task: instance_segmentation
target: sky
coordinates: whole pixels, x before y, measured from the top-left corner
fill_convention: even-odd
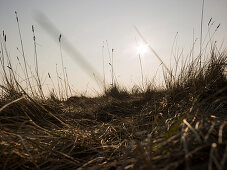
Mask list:
[[[62,56],[70,84],[77,93],[90,94],[96,94],[103,88],[96,84],[97,75],[87,74],[87,69],[78,62],[76,54],[72,54],[63,46],[68,42],[80,56],[90,64],[101,76],[101,80],[105,75],[105,81],[108,86],[111,82],[111,68],[109,63],[112,56],[112,48],[113,50],[114,79],[122,86],[131,88],[135,85],[142,85],[140,65],[137,47],[144,42],[135,30],[135,25],[149,44],[158,54],[167,66],[174,65],[173,60],[173,55],[178,55],[183,51],[182,58],[186,59],[193,44],[193,39],[200,38],[200,29],[202,0],[94,0],[0,0],[0,32],[4,30],[7,36],[7,48],[10,54],[11,59],[20,74],[20,70],[17,61],[16,57],[23,58],[17,48],[21,49],[20,42],[15,15],[14,11],[17,11],[19,19],[26,58],[32,69],[34,68],[34,49],[31,26],[34,25],[36,35],[39,70],[44,87],[47,89],[51,87],[51,83],[48,77],[48,73],[53,77],[55,85],[57,80],[56,71],[56,63],[60,77],[62,76],[60,47],[57,34],[56,37],[51,36],[46,27],[42,26],[39,21],[41,14],[47,18],[62,35]],[[208,30],[207,24],[211,18],[214,23],[210,28],[211,34],[220,23],[221,25],[217,32],[215,33],[214,40],[226,47],[227,29],[227,0],[205,0],[204,8],[203,31],[203,38],[205,37]],[[162,66],[159,61],[151,51],[147,51],[145,54],[141,55],[141,62],[143,71],[144,81],[152,81],[154,77],[156,82],[162,83]],[[199,46],[199,39],[196,43],[197,50]]]

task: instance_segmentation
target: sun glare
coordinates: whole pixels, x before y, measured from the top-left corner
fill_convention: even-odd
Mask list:
[[[140,44],[137,48],[137,52],[141,55],[145,54],[148,50],[148,45],[146,44]]]

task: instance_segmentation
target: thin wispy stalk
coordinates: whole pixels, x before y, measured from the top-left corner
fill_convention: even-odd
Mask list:
[[[112,86],[115,86],[114,77],[114,49],[110,50],[112,51],[112,57],[111,62],[112,74],[111,73],[112,77]]]
[[[16,10],[15,12],[17,24],[19,35],[21,47],[23,59],[24,60],[24,64],[26,76],[27,84],[30,88],[32,95],[34,96],[33,90],[31,85],[31,81],[30,83],[28,72],[26,60],[24,49],[22,37],[20,26],[19,21],[19,20]]]
[[[64,84],[65,88],[65,93],[67,99],[68,97],[68,89],[66,79],[65,71],[64,67],[65,69],[64,65],[62,51],[62,44],[61,40],[62,36],[60,33],[59,37],[59,41],[60,55],[61,59],[62,71]]]
[[[142,37],[142,35],[136,26],[134,26],[134,28],[138,34],[145,44],[147,44],[149,48],[154,54],[158,59],[167,71],[171,77],[175,77],[172,75],[172,72],[170,70],[163,61],[157,53],[147,41],[144,37],[143,35]]]
[[[202,52],[202,48],[203,34],[203,22],[204,8],[204,4],[205,0],[202,0],[202,6],[201,15],[200,30],[200,54],[199,52],[200,60],[200,68],[201,66]]]
[[[4,51],[3,44],[5,42],[1,42],[1,61],[0,59],[1,63],[3,72],[3,76],[5,79],[7,86],[9,86],[10,88],[11,84],[9,78],[8,80],[7,72],[5,68],[6,68],[5,63]],[[4,30],[3,32],[3,38],[4,36]]]
[[[144,82],[143,69],[142,64],[141,55],[139,52],[138,55],[140,66],[141,77],[142,85],[143,90],[144,88]],[[136,45],[138,46],[138,43],[136,38],[135,36]]]
[[[72,97],[72,91],[69,81],[67,71],[65,67],[65,73],[67,85],[69,89],[70,94]]]
[[[139,58],[140,68],[141,74],[142,88],[144,88],[144,82],[143,69],[142,65],[141,56],[142,55],[138,54]]]
[[[105,71],[105,61],[104,48],[104,43],[103,41],[102,50],[102,58],[103,72],[103,79],[104,89],[106,92],[106,84]]]
[[[101,77],[98,71],[87,61],[83,55],[81,55],[77,49],[73,47],[71,43],[69,43],[65,37],[64,39],[64,46],[62,46],[67,53],[72,56],[72,59],[85,71],[93,78],[93,74],[97,75],[96,76],[96,83],[102,87],[103,87],[102,75]],[[37,20],[40,25],[47,31],[52,38],[56,40],[56,36],[57,38],[60,34],[60,30],[59,32],[58,30],[46,16],[42,14],[40,14],[37,16]]]
[[[109,64],[111,68],[111,72],[110,70],[111,76],[111,81],[110,85],[113,86],[113,82],[112,79],[113,81],[112,75],[113,71],[112,66],[112,61],[109,47],[108,41],[106,39],[106,45],[108,53],[109,59]]]
[[[6,40],[6,35],[3,31],[3,36],[4,38],[2,52],[4,51],[5,53],[6,58],[7,62],[7,67],[4,63],[4,56],[2,53],[2,61],[3,61],[2,65],[4,72],[5,76],[5,80],[6,79],[8,84],[7,84],[10,88],[10,89],[14,91],[18,91],[19,89],[19,87],[17,85],[17,81],[14,70],[13,69],[12,62],[11,64],[10,54],[8,52],[6,44],[7,38]],[[8,76],[6,71],[4,70],[7,69],[8,69],[9,77]]]
[[[55,95],[57,95],[57,91],[54,84],[52,77],[51,76],[49,72],[48,75],[48,76],[51,81],[53,87],[53,91]]]
[[[61,92],[60,84],[59,80],[60,76],[59,76],[57,64],[56,65],[56,69],[57,83],[58,89],[59,99],[62,99]]]
[[[37,84],[39,93],[42,98],[44,98],[44,92],[43,94],[42,84],[40,78],[39,72],[38,59],[37,48],[36,39],[34,27],[32,24],[33,41],[34,43],[34,47],[35,63],[35,69],[36,77],[35,77]]]

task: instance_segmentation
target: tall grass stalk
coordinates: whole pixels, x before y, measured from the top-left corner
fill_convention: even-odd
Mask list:
[[[138,55],[140,67],[141,77],[141,79],[142,83],[141,81],[142,85],[142,89],[144,90],[144,81],[143,70],[142,65],[141,54],[139,51]],[[138,43],[136,37],[135,38],[135,39],[137,47],[138,47]]]
[[[53,88],[52,86],[53,90],[52,92],[53,92],[55,96],[59,96],[57,94],[57,90],[55,86],[52,78],[49,72],[48,75],[48,76],[51,81]]]
[[[143,90],[145,88],[144,85],[144,78],[143,71],[141,58],[141,54],[138,54],[140,66],[141,76],[142,86]]]
[[[200,29],[200,51],[199,55],[200,59],[200,67],[201,67],[202,53],[202,47],[203,33],[203,20],[204,8],[204,4],[205,0],[202,0],[202,5],[201,14]]]
[[[73,94],[72,95],[72,90],[70,85],[67,72],[66,67],[65,70],[65,74],[66,78],[67,86],[69,90],[70,95],[72,96]]]
[[[19,21],[18,14],[17,16],[17,11],[15,11],[16,18],[18,30],[20,41],[21,46],[22,54],[23,57],[25,70],[26,75],[25,79],[26,78],[27,85],[29,86],[32,94],[34,97],[33,89],[31,85],[30,79],[29,78],[27,66],[25,54],[24,49],[22,37],[21,32]]]
[[[60,33],[59,37],[59,41],[60,53],[61,59],[62,71],[64,84],[65,90],[66,100],[68,97],[68,89],[66,79],[66,74],[65,76],[66,73],[65,72],[63,59],[62,50],[62,46],[61,39],[62,37]]]
[[[8,88],[9,86],[8,90],[12,92],[12,93],[18,91],[19,89],[18,84],[17,86],[17,81],[13,67],[11,61],[10,56],[8,52],[6,43],[7,39],[6,40],[6,35],[3,31],[3,42],[1,42],[1,48],[2,50],[1,63],[4,74],[3,77],[6,81],[6,84]],[[6,55],[6,60],[7,64],[6,62],[7,65],[5,65],[5,57]],[[5,51],[5,56],[4,54]],[[9,76],[8,74],[9,72]]]
[[[173,43],[171,49],[170,56],[171,60],[173,55],[173,50],[178,38],[178,34],[180,33],[177,32],[174,37]]]
[[[193,28],[193,32],[192,37],[193,37],[192,42],[192,48],[191,48],[189,56],[190,56],[190,62],[192,62],[194,58],[194,52],[195,46],[197,39],[195,39],[195,33]]]
[[[56,73],[57,81],[58,91],[59,99],[62,99],[63,97],[61,93],[62,89],[61,91],[60,82],[60,77],[58,71],[58,67],[56,63]]]
[[[109,64],[111,68],[111,72],[110,70],[111,75],[111,82],[110,84],[113,88],[113,79],[112,75],[113,76],[112,72],[113,74],[112,61],[110,51],[108,42],[106,39],[106,45],[108,53],[109,59]]]
[[[210,47],[212,47],[209,49],[212,49],[214,45],[215,41],[213,41],[214,38],[216,33],[220,27],[222,25],[218,24],[215,28],[215,29],[211,35],[210,28],[212,26],[209,26],[208,31],[207,35],[208,34],[209,35],[209,39],[206,43],[206,44],[202,50],[204,53],[205,53],[208,48],[207,48],[210,43]]]
[[[4,50],[3,46],[4,40],[2,40],[1,45],[1,56],[0,60],[2,67],[3,75],[2,76],[6,82],[6,85],[11,88],[10,86],[11,86],[10,80],[8,78],[7,72],[5,68],[5,63]],[[4,32],[3,30],[3,37],[5,37]]]
[[[112,72],[111,77],[112,83],[111,83],[113,87],[115,86],[114,75],[114,49],[112,49],[112,53],[111,64],[112,71],[111,74]]]
[[[103,73],[103,81],[104,87],[104,91],[106,91],[106,84],[105,71],[105,61],[104,48],[104,43],[103,41],[102,50],[102,59]]]
[[[138,34],[145,44],[147,44],[149,48],[158,59],[164,67],[171,77],[174,77],[172,74],[171,70],[169,69],[160,57],[156,52],[146,40],[142,35],[136,26],[134,26],[134,28]]]
[[[39,71],[38,60],[37,47],[36,43],[36,39],[34,27],[32,24],[33,41],[34,43],[34,47],[35,63],[35,69],[36,77],[35,77],[37,84],[38,90],[40,95],[44,100],[44,95],[42,87],[42,84],[40,78]]]

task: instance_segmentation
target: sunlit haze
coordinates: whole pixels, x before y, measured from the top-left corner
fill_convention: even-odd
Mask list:
[[[137,48],[137,50],[138,54],[143,55],[147,52],[148,52],[148,45],[146,44],[140,44]]]
[[[141,86],[141,78],[140,65],[138,57],[138,53],[143,55],[141,63],[142,63],[144,75],[144,81],[151,81],[155,75],[155,81],[160,84],[162,80],[162,65],[135,30],[133,26],[136,26],[148,43],[155,50],[169,68],[173,63],[173,56],[181,53],[184,58],[188,56],[194,40],[198,39],[195,44],[195,53],[198,52],[199,46],[201,16],[202,0],[93,0],[7,0],[0,0],[0,32],[4,30],[7,36],[7,46],[11,59],[20,76],[22,73],[16,57],[22,58],[20,42],[15,14],[16,10],[19,18],[25,54],[30,66],[34,66],[34,53],[33,36],[31,27],[34,26],[36,36],[38,61],[41,79],[46,89],[51,88],[52,84],[48,77],[48,72],[52,77],[56,84],[56,67],[60,76],[62,76],[61,61],[61,54],[58,34],[55,38],[40,24],[38,20],[41,15],[45,16],[62,35],[62,55],[65,68],[71,86],[76,93],[91,94],[96,94],[102,90],[101,84],[97,84],[98,75],[101,75],[101,82],[104,78],[107,85],[111,85],[111,60],[113,57],[114,78],[120,85],[129,88],[135,85]],[[205,0],[204,8],[203,31],[204,46],[209,37],[208,30],[211,35],[216,32],[212,40],[216,40],[218,45],[226,47],[227,29],[227,0]],[[93,73],[89,74],[87,68],[79,63],[76,56],[69,51],[64,46],[67,41],[80,56],[87,61],[97,73]],[[212,17],[212,24],[208,29],[208,23]],[[221,24],[217,31],[215,31],[219,24]]]

